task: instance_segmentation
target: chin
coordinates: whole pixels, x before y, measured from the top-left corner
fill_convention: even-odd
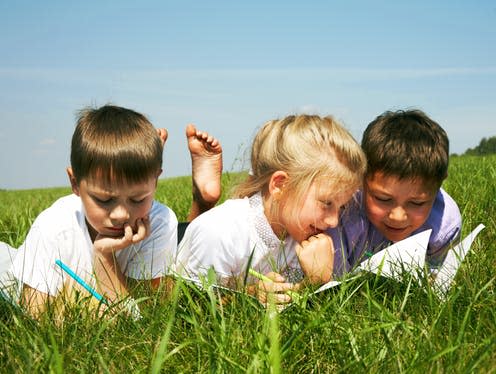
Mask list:
[[[386,231],[386,232],[382,234],[389,240],[393,242],[398,242],[407,238],[411,235],[411,232],[410,231],[406,233],[405,232],[399,233],[391,233]]]

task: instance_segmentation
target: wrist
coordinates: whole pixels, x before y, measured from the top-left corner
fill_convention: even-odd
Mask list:
[[[93,246],[94,252],[94,256],[96,257],[109,259],[114,257],[115,250],[113,247],[103,246],[95,244]]]

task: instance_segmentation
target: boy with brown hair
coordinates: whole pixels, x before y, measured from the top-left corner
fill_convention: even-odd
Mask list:
[[[129,291],[127,282],[129,278],[149,281],[155,288],[168,272],[177,244],[177,217],[171,209],[154,200],[158,177],[162,171],[163,146],[167,138],[167,131],[163,129],[156,130],[146,117],[132,110],[111,105],[107,105],[97,109],[89,108],[80,111],[72,139],[71,152],[71,165],[67,170],[73,194],[59,199],[36,218],[24,242],[18,251],[2,251],[2,257],[14,258],[8,276],[17,279],[18,290],[13,301],[19,301],[32,316],[38,316],[57,296],[82,291],[81,283],[70,277],[57,264],[64,264],[109,304],[125,299]],[[215,180],[215,175],[199,175],[195,169],[203,168],[202,163],[210,163],[210,174],[222,167],[220,144],[208,134],[197,130],[192,124],[185,129],[192,160],[195,191],[190,219],[207,207],[220,191],[220,177]],[[217,181],[217,185],[212,185],[211,179]]]
[[[20,301],[30,314],[36,316],[43,312],[49,302],[64,291],[81,288],[56,265],[57,260],[61,261],[112,304],[128,295],[127,278],[147,279],[156,284],[165,273],[169,255],[176,247],[177,218],[172,210],[154,200],[158,177],[161,173],[163,146],[157,131],[145,116],[132,110],[115,106],[107,105],[97,109],[89,108],[82,110],[79,114],[71,145],[71,164],[67,171],[73,194],[61,198],[37,217],[14,259],[11,271],[22,287]]]
[[[340,275],[350,270],[371,255],[391,244],[428,229],[432,229],[426,256],[427,265],[434,271],[443,261],[450,244],[459,237],[461,226],[461,216],[457,203],[440,187],[448,175],[449,153],[449,141],[446,133],[441,126],[419,110],[402,110],[394,112],[386,111],[369,124],[362,137],[362,146],[367,158],[367,170],[362,191],[358,192],[354,199],[344,211],[338,228],[329,230],[336,250],[335,259],[335,275]]]

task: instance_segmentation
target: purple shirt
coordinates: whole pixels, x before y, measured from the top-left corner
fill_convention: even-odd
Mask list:
[[[355,267],[361,262],[366,259],[366,255],[376,253],[393,243],[381,234],[371,223],[366,216],[362,193],[358,191],[341,216],[339,225],[335,228],[326,231],[332,237],[335,249],[334,268],[333,272],[335,277],[341,276]],[[430,229],[432,230],[427,249],[426,260],[430,267],[436,267],[441,264],[446,254],[442,249],[458,237],[461,229],[461,215],[457,204],[441,187],[436,196],[431,212],[425,223],[411,235]]]

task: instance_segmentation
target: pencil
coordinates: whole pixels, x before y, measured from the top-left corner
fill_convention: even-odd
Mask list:
[[[247,271],[249,271],[249,274],[263,281],[269,282],[273,282],[273,280],[262,274],[258,272],[252,268],[251,268]]]
[[[108,305],[108,303],[106,299],[101,295],[93,288],[89,285],[81,278],[71,269],[59,259],[58,259],[54,262],[64,271],[79,284],[83,287],[93,296],[99,301],[107,305]]]

